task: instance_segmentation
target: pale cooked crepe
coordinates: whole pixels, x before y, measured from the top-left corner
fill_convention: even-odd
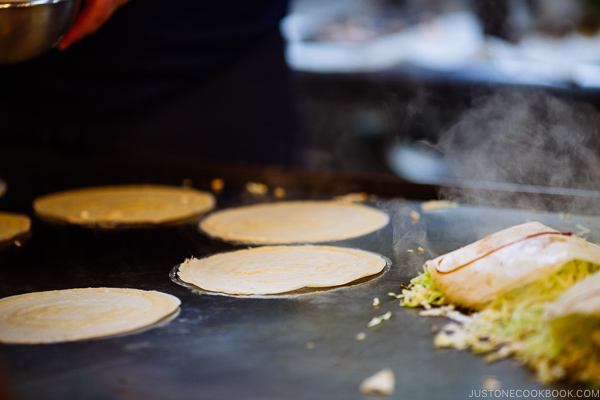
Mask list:
[[[161,292],[119,288],[83,288],[29,293],[0,299],[0,343],[35,344],[61,342],[104,337],[138,330],[152,325],[173,314],[179,308],[180,302],[176,297]]]
[[[434,284],[445,296],[450,303],[476,309],[510,290],[520,287],[548,276],[570,261],[577,260],[600,264],[600,247],[574,235],[565,235],[538,222],[531,222],[502,230],[464,247],[426,262],[425,266],[431,275]]]
[[[565,316],[572,314],[579,314],[600,317],[600,273],[596,273],[582,280],[573,285],[566,291],[553,303],[548,307],[547,316],[551,318],[555,318]]]
[[[125,185],[88,188],[57,193],[41,197],[35,200],[34,207],[37,214],[45,218],[80,225],[96,226],[107,228],[124,226],[154,225],[182,221],[197,216],[212,209],[214,205],[214,198],[211,194],[186,188],[155,185]]]
[[[315,243],[342,240],[361,236],[375,231],[385,226],[389,221],[388,215],[381,211],[362,205],[336,201],[288,201],[282,202],[253,205],[229,209],[213,213],[201,222],[200,227],[208,235],[228,241],[251,244],[274,244]]]
[[[14,239],[29,232],[31,224],[30,218],[24,215],[11,213],[6,213],[0,212],[0,243],[9,241]]]
[[[328,246],[267,246],[218,254],[202,259],[188,259],[180,265],[178,275],[181,280],[208,291],[232,294],[273,294],[289,292],[304,288],[316,288],[340,286],[379,273],[385,268],[387,261],[381,256],[361,250]]]

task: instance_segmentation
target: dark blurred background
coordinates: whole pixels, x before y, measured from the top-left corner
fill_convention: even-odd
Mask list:
[[[84,164],[90,157],[126,159],[139,153],[232,163],[290,166],[319,171],[387,174],[423,183],[478,184],[513,184],[595,190],[600,186],[600,0],[295,0],[272,0],[201,3],[194,0],[181,0],[178,6],[164,10],[160,0],[132,1],[117,11],[98,31],[63,52],[53,50],[25,63],[0,66],[0,158],[36,159],[17,151],[54,151],[62,159],[73,158]]]
[[[282,25],[287,41],[287,60],[293,71],[310,140],[306,160],[308,168],[395,174],[419,182],[489,181],[591,189],[597,189],[599,128],[597,115],[600,98],[600,1],[568,0],[388,0],[352,1],[294,0],[290,14]]]

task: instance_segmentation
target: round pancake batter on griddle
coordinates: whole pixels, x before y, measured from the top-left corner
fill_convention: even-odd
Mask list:
[[[171,315],[180,307],[180,301],[175,297],[161,292],[119,288],[83,288],[29,293],[0,299],[0,343],[30,344],[53,343],[103,337],[135,331],[153,325]]]
[[[219,211],[210,215],[200,223],[200,229],[209,235],[227,241],[251,244],[277,244],[314,243],[336,241],[358,237],[375,231],[387,225],[389,218],[387,214],[376,209],[362,205],[336,201],[288,201],[282,202],[246,206]]]
[[[34,208],[37,214],[47,219],[79,225],[94,226],[105,228],[164,224],[181,221],[195,217],[214,208],[214,197],[209,193],[178,187],[155,185],[125,185],[88,188],[68,191],[52,194],[36,199],[34,203]]]
[[[4,243],[10,241],[28,233],[30,229],[31,223],[30,218],[24,215],[19,214],[9,213],[0,212],[0,243]]]
[[[261,295],[285,293],[305,288],[323,288],[340,286],[382,272],[388,261],[380,255],[361,250],[341,247],[300,245],[301,246],[268,246],[222,253],[200,259],[188,259],[181,264],[178,271],[179,279],[207,291],[238,295]]]

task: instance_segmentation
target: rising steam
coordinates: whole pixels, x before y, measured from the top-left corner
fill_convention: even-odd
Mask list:
[[[476,99],[472,106],[447,133],[442,136],[438,145],[458,181],[465,183],[470,189],[447,189],[442,193],[445,197],[473,204],[479,203],[540,209],[560,209],[564,211],[589,210],[600,210],[600,196],[593,191],[600,191],[600,113],[589,104],[564,100],[543,91],[504,91]],[[577,196],[576,200],[568,200],[544,195],[539,192],[554,192]],[[534,192],[525,195],[503,190],[510,189],[511,184],[527,185],[511,188],[523,192]]]

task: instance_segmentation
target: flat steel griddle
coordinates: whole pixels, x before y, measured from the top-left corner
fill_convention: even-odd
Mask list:
[[[0,376],[4,374],[13,397],[22,399],[362,399],[357,387],[364,377],[389,366],[396,374],[397,387],[393,399],[465,399],[489,377],[495,377],[505,389],[546,388],[536,383],[532,374],[511,360],[488,365],[480,358],[465,352],[433,349],[431,326],[444,324],[442,320],[419,317],[416,311],[401,308],[387,293],[396,292],[415,275],[426,258],[457,248],[498,229],[535,218],[561,230],[579,230],[579,224],[591,229],[590,240],[600,242],[600,218],[467,206],[426,214],[416,223],[409,216],[410,210],[419,210],[419,202],[401,199],[436,193],[430,188],[394,182],[397,199],[373,203],[391,214],[393,222],[384,229],[366,237],[334,243],[380,253],[393,261],[392,269],[378,279],[344,289],[286,298],[258,299],[196,294],[170,281],[170,270],[188,256],[202,256],[240,247],[207,238],[198,232],[194,223],[156,229],[107,232],[49,224],[35,219],[32,236],[21,248],[13,247],[0,251],[0,297],[39,290],[97,286],[110,286],[160,290],[178,296],[182,301],[181,315],[168,325],[134,335],[106,339],[40,346],[0,345]],[[0,205],[15,211],[28,211],[33,196],[49,191],[84,185],[138,181],[175,184],[188,177],[199,189],[206,186],[217,170],[233,183],[218,199],[219,207],[263,201],[244,192],[239,182],[270,176],[297,198],[327,197],[336,194],[322,186],[312,191],[308,175],[266,173],[255,170],[238,171],[204,168],[162,169],[162,176],[152,169],[80,169],[70,174],[59,167],[40,173],[26,166],[12,170],[6,166],[2,172],[12,189]],[[392,310],[393,318],[373,330],[365,327],[371,318]],[[329,187],[356,190],[360,179],[341,187],[342,177]],[[406,252],[420,245],[426,250],[424,254]],[[373,297],[382,299],[378,310],[371,307]],[[358,332],[367,332],[365,341],[354,340]]]

